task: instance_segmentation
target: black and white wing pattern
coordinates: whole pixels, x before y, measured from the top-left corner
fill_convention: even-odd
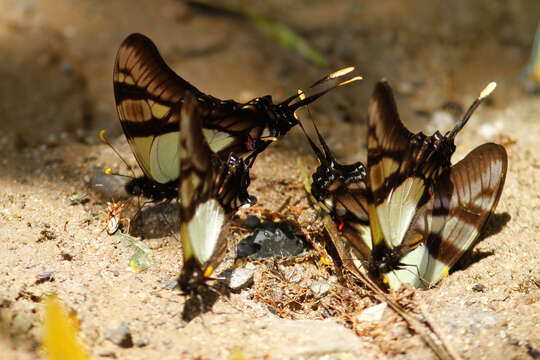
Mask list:
[[[297,102],[299,95],[293,96],[280,103],[273,103],[271,96],[261,96],[245,103],[239,103],[232,100],[221,100],[203,93],[178,75],[166,64],[152,41],[144,35],[135,33],[128,36],[122,43],[118,51],[114,67],[113,78],[114,90],[117,110],[123,130],[140,167],[144,173],[144,177],[136,179],[127,185],[128,192],[136,195],[141,194],[155,200],[176,196],[179,173],[177,145],[179,137],[181,113],[186,93],[194,94],[197,109],[203,119],[202,132],[211,150],[225,160],[232,152],[244,159],[251,165],[257,154],[263,151],[269,144],[285,135],[297,122],[294,113],[297,109],[314,101],[332,89],[355,81],[360,78],[348,76],[355,68],[347,68],[329,75],[314,84],[313,95]]]
[[[417,266],[412,271],[414,283],[420,283],[425,286],[435,284],[443,278],[464,253],[474,245],[496,207],[502,192],[507,172],[507,155],[504,147],[491,143],[486,143],[474,149],[462,160],[443,173],[434,185],[432,197],[417,213],[407,237],[422,238],[422,252],[413,263]],[[389,272],[386,276],[391,286],[398,287],[404,281],[393,272]],[[408,263],[404,258],[403,263]]]
[[[409,132],[400,120],[390,86],[384,81],[377,84],[370,103],[368,137],[368,170],[361,163],[343,165],[336,162],[317,130],[322,151],[308,138],[321,163],[313,176],[312,193],[326,211],[332,216],[333,224],[326,226],[343,262],[359,267],[365,265],[368,271],[379,278],[391,288],[398,288],[404,283],[410,283],[417,287],[424,287],[437,283],[466,250],[473,245],[490,215],[494,210],[503,188],[507,165],[506,153],[503,147],[493,144],[482,145],[469,154],[464,160],[452,167],[449,159],[455,150],[454,137],[462,129],[474,110],[495,87],[493,82],[484,90],[453,130],[444,136],[438,132],[430,136]]]
[[[181,113],[181,119],[179,145],[180,178],[179,183],[180,215],[181,232],[184,262],[181,274],[178,280],[181,290],[185,293],[191,293],[206,282],[211,276],[213,271],[225,254],[226,248],[226,232],[231,218],[235,211],[242,206],[254,204],[256,199],[248,195],[247,190],[250,181],[249,176],[249,169],[243,160],[230,153],[228,160],[223,160],[211,150],[202,131],[202,120],[194,97],[187,93]]]

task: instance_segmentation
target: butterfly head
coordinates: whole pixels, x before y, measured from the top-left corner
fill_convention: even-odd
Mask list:
[[[178,195],[178,182],[174,181],[164,184],[158,183],[143,175],[142,177],[134,178],[125,184],[125,189],[128,194],[135,196],[142,196],[153,201],[158,201],[172,199],[176,198]]]
[[[189,258],[184,265],[184,269],[179,277],[177,281],[179,286],[181,290],[184,294],[189,294],[195,291],[200,286],[205,284],[206,279],[200,265],[194,257]]]
[[[318,147],[315,143],[309,136],[300,122],[300,125],[313,150],[319,159],[320,165],[312,176],[311,192],[316,199],[320,201],[324,201],[329,196],[331,192],[343,185],[346,186],[351,183],[360,183],[366,178],[367,174],[366,168],[361,162],[345,165],[337,162],[331,152],[327,144],[314,123],[314,127],[322,149]]]

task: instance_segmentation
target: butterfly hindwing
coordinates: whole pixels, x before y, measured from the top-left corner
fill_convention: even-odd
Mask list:
[[[403,265],[384,275],[389,287],[398,288],[404,283],[410,283],[417,287],[425,287],[435,284],[443,278],[462,255],[474,245],[498,202],[504,185],[507,167],[507,156],[504,147],[492,143],[488,143],[478,147],[469,153],[465,158],[441,175],[433,187],[433,193],[431,199],[418,210],[404,241],[409,242],[413,239],[422,240],[420,245],[400,260]]]
[[[502,146],[491,143],[487,143],[478,147],[468,154],[465,158],[455,165],[437,181],[431,208],[428,214],[429,231],[426,241],[429,252],[429,259],[427,267],[422,276],[428,283],[433,284],[438,282],[467,250],[475,243],[497,205],[505,182],[507,167],[507,155],[505,150]]]

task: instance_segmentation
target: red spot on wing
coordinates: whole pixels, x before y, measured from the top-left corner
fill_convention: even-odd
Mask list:
[[[249,135],[248,134],[245,144],[248,151],[253,151],[255,150],[254,143],[255,142],[253,138]]]
[[[338,230],[341,231],[342,231],[343,227],[344,227],[344,223],[341,217],[338,217],[339,224],[338,226]]]

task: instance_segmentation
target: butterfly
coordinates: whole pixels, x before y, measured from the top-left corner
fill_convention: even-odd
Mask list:
[[[232,152],[225,161],[212,151],[203,133],[201,108],[197,105],[196,97],[186,92],[181,112],[180,132],[178,149],[180,173],[178,189],[180,208],[180,226],[183,248],[183,268],[178,280],[179,287],[186,294],[195,292],[211,278],[212,273],[225,254],[227,243],[225,237],[230,220],[235,211],[244,206],[251,206],[257,199],[246,192],[250,182],[248,163]]]
[[[455,150],[454,138],[480,104],[495,88],[495,83],[489,84],[453,129],[444,135],[437,131],[431,137],[421,133],[413,134],[404,126],[399,117],[391,88],[386,81],[381,81],[376,86],[370,101],[368,113],[368,144],[367,168],[360,162],[344,165],[337,162],[315,126],[322,150],[306,135],[321,164],[312,176],[311,193],[331,218],[326,220],[326,228],[344,266],[356,273],[363,267],[393,290],[405,283],[424,288],[438,283],[465,252],[474,245],[498,202],[504,185],[507,168],[507,155],[504,147],[491,143],[484,144],[471,151],[463,160],[452,166],[450,159]]]
[[[280,103],[273,103],[271,96],[259,97],[242,104],[232,100],[222,100],[203,93],[178,75],[166,64],[152,41],[144,35],[135,33],[128,36],[120,45],[114,66],[113,79],[116,107],[124,133],[140,167],[145,175],[129,182],[126,187],[127,192],[134,195],[142,195],[153,200],[170,199],[178,195],[179,160],[178,147],[181,113],[187,92],[193,94],[196,100],[196,105],[203,121],[202,132],[212,152],[217,153],[225,160],[231,152],[246,160],[250,167],[257,154],[261,152],[272,142],[282,137],[298,122],[294,115],[296,109],[311,103],[332,89],[361,79],[356,77],[341,81],[355,69],[351,67],[337,71],[312,84],[313,88],[325,88],[302,100],[296,102],[298,95],[292,96]]]

